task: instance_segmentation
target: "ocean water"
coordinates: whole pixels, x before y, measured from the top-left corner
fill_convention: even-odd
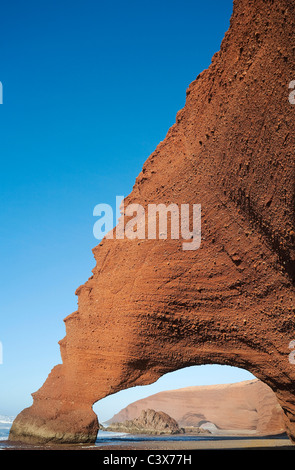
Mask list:
[[[155,441],[196,441],[212,439],[215,437],[208,435],[204,436],[179,434],[173,435],[144,435],[136,434],[134,435],[126,433],[119,433],[104,431],[99,431],[95,445],[98,446],[106,444],[109,445],[115,445],[127,443]]]
[[[10,416],[8,416],[0,415],[0,449],[4,447],[3,446],[4,444],[1,445],[1,441],[5,441],[8,439],[9,431],[11,427],[14,417]]]

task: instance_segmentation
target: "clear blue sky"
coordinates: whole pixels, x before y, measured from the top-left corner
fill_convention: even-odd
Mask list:
[[[1,4],[0,16],[0,80],[3,85],[3,103],[0,107],[1,198],[0,202],[1,226],[0,233],[1,273],[0,340],[3,345],[3,363],[0,367],[0,413],[16,414],[32,402],[31,394],[41,386],[53,366],[61,361],[58,342],[65,334],[63,318],[77,308],[75,289],[89,278],[95,262],[91,250],[98,243],[93,234],[93,207],[99,203],[114,204],[116,195],[128,195],[144,162],[175,121],[177,111],[184,106],[186,89],[201,71],[208,67],[228,27],[232,8],[232,0],[182,1],[167,0],[131,1],[70,0],[31,1],[12,0]],[[197,383],[194,374],[183,371],[179,386]]]

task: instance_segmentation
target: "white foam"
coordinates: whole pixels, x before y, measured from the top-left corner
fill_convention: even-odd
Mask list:
[[[128,435],[128,433],[120,432],[103,431],[99,431],[97,435],[97,440],[101,439],[110,438],[124,437]]]
[[[14,417],[2,415],[0,415],[0,425],[3,424],[12,424],[13,420],[14,420]]]

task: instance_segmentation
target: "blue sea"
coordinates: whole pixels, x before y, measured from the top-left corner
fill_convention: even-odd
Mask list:
[[[9,431],[13,421],[14,417],[10,416],[8,416],[0,415],[0,449],[4,447],[4,445],[3,441],[5,441],[8,439]]]

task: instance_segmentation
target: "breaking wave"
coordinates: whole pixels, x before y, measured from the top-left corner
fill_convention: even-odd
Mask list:
[[[14,419],[14,417],[2,415],[0,415],[0,441],[7,440],[8,438],[9,432]]]

